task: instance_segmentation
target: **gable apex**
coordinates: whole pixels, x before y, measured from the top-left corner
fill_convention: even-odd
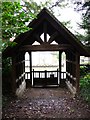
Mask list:
[[[82,43],[78,40],[76,36],[67,29],[55,16],[45,7],[45,9],[44,7],[38,15],[37,14],[37,19],[35,19],[31,22],[30,22],[28,26],[30,27],[34,27],[36,23],[40,22],[40,20],[42,24],[42,20],[43,21],[47,20],[51,25],[53,27],[63,36],[63,38],[67,39],[72,46],[82,55],[83,54],[87,54],[87,51]]]
[[[45,14],[49,14],[50,15],[51,14],[47,8],[45,7],[37,14],[36,18],[31,21],[28,25],[28,27],[31,27],[33,24],[34,23],[38,20],[37,19],[41,18],[43,14],[43,18]]]

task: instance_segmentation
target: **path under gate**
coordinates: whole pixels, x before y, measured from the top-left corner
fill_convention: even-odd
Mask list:
[[[29,88],[31,89],[27,89],[21,97],[13,100],[7,105],[3,108],[3,118],[22,118],[20,119],[24,118],[29,119],[27,118],[36,119],[42,118],[40,120],[48,118],[54,119],[52,118],[73,118],[73,119],[77,118],[81,118],[86,120],[86,117],[89,120],[90,116],[90,106],[84,101],[83,101],[79,98],[73,98],[71,93],[69,92],[67,88],[34,88]]]

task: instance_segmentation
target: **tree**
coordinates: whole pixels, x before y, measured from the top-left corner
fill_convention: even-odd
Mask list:
[[[74,4],[78,6],[75,7],[75,11],[76,9],[79,13],[80,11],[82,15],[82,23],[79,23],[79,27],[84,30],[85,30],[85,35],[84,36],[79,34],[77,36],[82,39],[80,39],[85,45],[90,46],[90,0],[89,2],[85,2],[83,5],[82,2],[81,2],[74,0]]]
[[[90,1],[88,2],[87,2],[82,6],[84,10],[86,10],[85,14],[84,12],[83,15],[83,21],[81,27],[82,28],[86,30],[85,43],[87,46],[90,46]]]
[[[2,39],[5,40],[10,39],[10,38],[15,36],[29,29],[27,27],[25,24],[27,22],[35,16],[31,13],[28,13],[28,14],[24,12],[23,7],[19,4],[21,3],[15,2],[2,2]]]

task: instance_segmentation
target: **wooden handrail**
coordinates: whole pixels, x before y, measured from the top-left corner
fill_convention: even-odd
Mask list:
[[[72,80],[76,81],[76,78],[71,75],[69,74],[71,73],[66,72],[66,76],[67,74],[69,78],[70,77]]]

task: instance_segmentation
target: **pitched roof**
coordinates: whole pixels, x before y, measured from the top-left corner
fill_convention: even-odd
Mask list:
[[[56,42],[59,44],[62,42],[60,41],[65,42],[67,41],[70,45],[71,43],[72,47],[80,53],[80,55],[90,56],[90,54],[81,42],[66,28],[59,20],[55,18],[56,17],[52,15],[54,14],[52,14],[45,8],[43,9],[42,9],[40,13],[36,16],[38,17],[36,18],[29,23],[28,27],[32,28],[33,29],[19,35],[14,41],[18,43],[16,47],[14,48],[17,48],[23,45],[27,45],[28,44],[32,45],[36,39],[35,38],[35,33],[39,32],[38,33],[40,36],[43,32],[43,23],[46,22],[47,22],[47,27],[48,25],[47,31],[49,35],[52,35],[56,30],[59,34],[60,35],[56,38]],[[9,51],[10,53],[9,49],[7,53],[10,54]],[[13,53],[15,50],[17,49],[13,49]]]

